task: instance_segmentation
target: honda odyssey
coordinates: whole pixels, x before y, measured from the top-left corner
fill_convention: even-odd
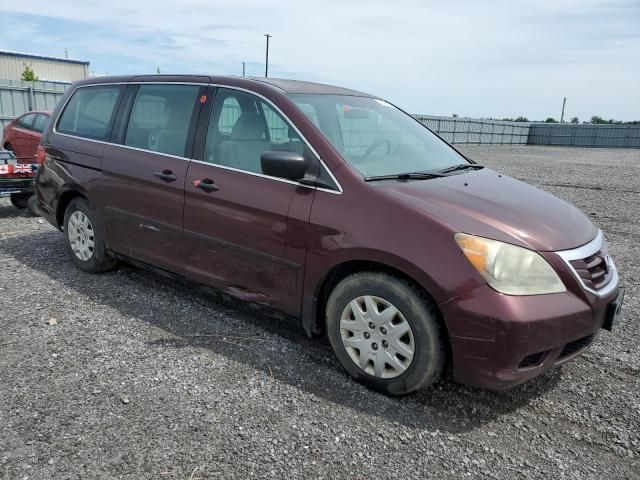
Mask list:
[[[120,259],[154,267],[186,280],[201,283],[300,318],[307,335],[327,335],[341,365],[354,379],[389,394],[404,394],[432,384],[448,366],[457,382],[489,388],[508,388],[570,360],[588,348],[602,328],[610,330],[620,312],[623,293],[602,232],[578,209],[543,191],[474,163],[403,111],[381,98],[343,88],[299,81],[208,76],[95,77],[72,85],[54,112],[38,149],[39,168],[36,180],[39,207],[44,217],[62,232],[71,258],[82,271],[94,273],[112,269]]]

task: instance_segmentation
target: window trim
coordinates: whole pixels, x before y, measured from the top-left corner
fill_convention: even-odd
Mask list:
[[[200,163],[211,166],[281,182],[328,193],[341,195],[344,190],[339,182],[317,152],[298,128],[281,109],[270,100],[257,92],[240,87],[216,83],[194,82],[177,82],[159,81],[155,82],[134,81],[130,82],[101,82],[76,86],[67,98],[57,114],[51,130],[52,134],[88,141],[105,145],[111,145],[164,156]],[[233,89],[254,95],[266,102],[290,124],[320,163],[321,168],[324,168],[337,187],[337,190],[303,184],[295,181],[237,169],[183,156],[177,156],[130,146],[110,141],[117,112],[126,93],[126,87],[130,85],[144,85],[146,84],[166,84],[199,85],[216,89],[220,88]],[[114,85],[123,86],[122,92],[112,115],[109,133],[107,141],[57,131],[58,123],[70,100],[79,88],[110,86]],[[194,143],[197,125],[193,132]]]

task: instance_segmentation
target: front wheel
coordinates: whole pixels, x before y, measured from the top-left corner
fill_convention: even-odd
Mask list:
[[[106,249],[104,233],[99,223],[95,212],[89,203],[83,198],[76,198],[69,203],[65,212],[64,223],[64,230],[67,249],[77,267],[88,273],[97,273],[112,269],[118,262],[109,255]]]
[[[445,359],[444,338],[433,301],[407,281],[387,274],[365,272],[348,276],[336,286],[328,299],[326,311],[327,331],[333,350],[344,368],[355,379],[373,389],[394,395],[403,395],[431,385],[442,375]]]

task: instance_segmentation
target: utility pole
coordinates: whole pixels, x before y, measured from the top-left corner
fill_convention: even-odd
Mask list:
[[[563,123],[564,113],[565,113],[566,97],[563,98],[562,111],[561,116],[560,123]]]
[[[244,78],[245,74],[245,63],[243,60],[242,65],[242,75]]]
[[[266,51],[265,70],[265,78],[268,77],[268,70],[269,52],[269,39],[273,36],[269,34],[263,34],[266,38]]]
[[[65,47],[64,49],[65,59],[68,59],[68,49]]]

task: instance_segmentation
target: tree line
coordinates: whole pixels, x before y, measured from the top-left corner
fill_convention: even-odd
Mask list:
[[[581,123],[578,117],[572,117],[569,122],[564,122],[562,123],[580,124],[578,123],[587,124],[625,124],[638,125],[640,124],[640,120],[630,121],[624,121],[612,119],[607,120],[599,116],[594,115],[587,121],[582,121]],[[520,116],[516,118],[505,118],[499,119],[503,121],[524,122],[531,122],[528,118],[523,116]],[[543,123],[560,123],[559,121],[552,117],[548,117]]]

